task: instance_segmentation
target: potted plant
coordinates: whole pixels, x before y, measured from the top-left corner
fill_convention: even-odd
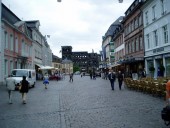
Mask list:
[[[155,70],[155,69],[152,65],[150,68],[149,66],[149,71],[152,72],[156,71]]]
[[[163,72],[164,72],[165,68],[162,64],[160,67],[160,71]]]
[[[155,68],[152,66],[150,68],[149,66],[149,70],[151,73],[151,77],[155,76],[154,75]]]

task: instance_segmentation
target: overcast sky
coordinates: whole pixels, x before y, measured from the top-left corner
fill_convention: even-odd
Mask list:
[[[47,40],[53,53],[61,58],[61,53],[59,53],[61,46],[72,46],[73,51],[83,51],[92,52],[92,48],[98,54],[101,49],[102,41],[102,37],[106,32],[111,24],[120,16],[124,16],[125,12],[134,0],[123,0],[123,3],[119,3],[118,0],[62,0],[62,2],[57,2],[57,0],[2,0],[3,3],[16,15],[22,20],[26,21],[31,20],[40,20],[40,30],[43,35],[51,35]]]

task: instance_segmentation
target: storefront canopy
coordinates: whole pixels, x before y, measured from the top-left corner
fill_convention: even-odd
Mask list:
[[[51,70],[56,68],[49,66],[44,66],[39,68],[41,70]]]
[[[40,68],[45,67],[43,65],[39,64],[34,64]]]

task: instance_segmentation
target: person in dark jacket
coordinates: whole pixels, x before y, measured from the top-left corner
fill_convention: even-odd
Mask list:
[[[70,78],[69,82],[73,82],[73,73],[70,74]]]
[[[20,82],[21,86],[20,84],[21,87],[20,92],[22,95],[23,104],[26,104],[26,94],[28,93],[29,89],[29,83],[26,79],[26,76],[23,76],[23,80]]]
[[[113,74],[113,70],[110,70],[110,72],[108,76],[108,77],[110,81],[112,90],[114,90],[114,85],[115,79],[116,77],[114,72]]]
[[[119,90],[121,90],[121,88],[123,80],[123,76],[120,70],[118,73],[118,80],[119,86]]]

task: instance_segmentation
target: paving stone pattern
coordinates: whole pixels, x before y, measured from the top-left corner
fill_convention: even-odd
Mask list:
[[[8,104],[8,98],[7,91],[5,86],[0,86],[0,128],[167,128],[161,118],[161,110],[164,106],[165,102],[162,98],[156,97],[146,94],[127,89],[123,87],[121,91],[118,88],[118,84],[119,83],[115,82],[115,90],[112,92],[109,80],[105,80],[99,77],[95,80],[91,80],[89,76],[85,76],[81,78],[79,75],[74,75],[74,82],[69,82],[69,77],[67,76],[65,80],[59,81],[50,81],[50,84],[48,85],[48,89],[45,89],[41,81],[37,81],[35,88],[30,89],[27,98],[27,104],[22,104],[21,95],[18,91],[14,91],[13,96],[13,104]]]

